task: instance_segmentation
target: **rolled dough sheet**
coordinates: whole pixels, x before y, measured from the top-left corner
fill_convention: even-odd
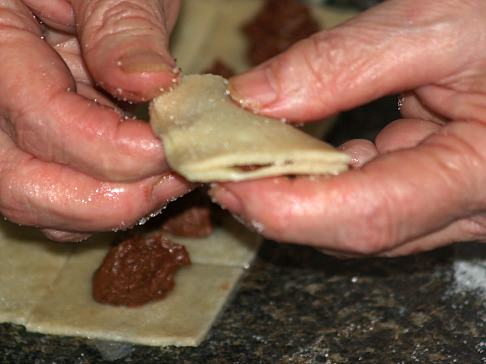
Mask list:
[[[170,239],[186,247],[193,263],[210,264],[225,266],[230,266],[247,268],[253,260],[262,241],[262,237],[255,233],[250,231],[245,227],[228,215],[224,220],[222,226],[216,226],[212,234],[208,237],[203,239],[197,238],[192,238],[168,235]]]
[[[65,245],[59,245],[39,239],[40,233],[30,229],[20,229],[14,225],[7,222],[1,222],[0,228],[0,322],[10,322],[18,324],[24,324],[33,308],[44,295],[49,286],[55,279],[64,265],[72,248]]]
[[[169,165],[176,171],[190,181],[200,182],[223,181],[238,181],[247,179],[290,174],[337,174],[347,169],[351,157],[336,150],[331,146],[296,129],[282,122],[260,116],[239,107],[229,98],[226,81],[222,77],[211,75],[192,75],[184,77],[175,89],[159,96],[153,100],[150,108],[151,126],[161,136]],[[247,166],[258,166],[246,170]]]
[[[200,73],[209,68],[216,59],[222,60],[238,73],[248,69],[249,65],[246,59],[247,42],[241,30],[242,26],[254,17],[264,3],[260,0],[214,0],[210,1],[192,0],[185,0],[181,17],[176,30],[173,47],[173,51],[182,69],[185,74]],[[356,15],[357,11],[317,6],[312,6],[311,10],[313,15],[323,29],[333,27]],[[208,21],[203,21],[201,14],[206,14]]]
[[[209,30],[207,36],[200,47],[205,50],[193,58],[189,68],[183,69],[186,74],[197,73],[202,73],[212,65],[215,60],[219,59],[236,71],[237,73],[242,72],[249,68],[248,62],[246,60],[246,50],[247,44],[244,35],[241,31],[241,27],[255,15],[264,3],[260,0],[217,0],[212,3],[216,8],[217,16],[217,20]],[[189,0],[187,12],[193,12],[193,6]],[[193,19],[196,15],[187,17]]]
[[[158,346],[163,345],[195,346],[204,338],[211,325],[218,315],[243,271],[243,268],[215,265],[195,264],[178,272],[176,276],[176,285],[174,291],[164,300],[133,309],[98,304],[91,298],[91,277],[105,255],[107,248],[106,244],[94,245],[73,253],[65,267],[41,302],[34,309],[26,326],[29,331],[63,335],[77,336]]]
[[[176,58],[178,66],[185,72],[194,68],[193,65],[200,56],[206,52],[203,48],[217,21],[219,3],[215,0],[183,0],[177,24],[171,37],[171,50],[174,57]]]

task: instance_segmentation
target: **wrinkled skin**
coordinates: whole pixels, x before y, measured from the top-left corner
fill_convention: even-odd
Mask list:
[[[473,240],[484,241],[486,236],[486,147],[486,33],[486,2],[482,0],[453,0],[433,1],[411,0],[389,0],[337,28],[317,34],[295,45],[288,51],[245,74],[231,80],[232,95],[262,114],[299,121],[306,121],[327,116],[391,93],[403,92],[401,117],[381,131],[374,143],[357,140],[347,142],[341,148],[354,157],[353,169],[336,177],[326,178],[272,178],[263,180],[221,184],[213,188],[212,194],[219,202],[251,224],[257,222],[266,236],[277,240],[312,245],[326,252],[339,255],[401,255],[430,249],[456,241]]]
[[[162,146],[145,122],[124,118],[109,94],[126,101],[147,101],[177,80],[174,61],[167,50],[169,35],[177,16],[179,1],[135,0],[118,1],[114,0],[0,0],[0,211],[7,219],[20,224],[41,227],[49,237],[59,240],[80,240],[91,232],[126,227],[136,222],[139,218],[164,205],[168,200],[185,193],[189,187],[184,181],[168,173]]]

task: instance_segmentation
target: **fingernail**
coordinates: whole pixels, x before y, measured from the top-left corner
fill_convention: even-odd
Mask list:
[[[86,233],[81,233],[61,231],[56,230],[52,229],[43,229],[42,232],[48,239],[59,242],[80,242],[88,239],[91,235],[92,234]]]
[[[212,184],[208,192],[209,196],[211,197],[212,201],[218,204],[225,209],[229,210],[235,214],[239,214],[243,211],[243,206],[240,200],[237,196],[227,189],[221,186],[222,185]]]
[[[154,184],[152,188],[152,196],[157,200],[165,201],[170,202],[182,196],[188,192],[193,186],[190,184],[181,177],[169,172],[156,179]]]
[[[242,105],[242,106],[254,109],[259,109],[273,102],[277,99],[277,94],[273,75],[270,67],[265,66],[241,75],[233,77],[230,81],[229,88],[231,96],[234,100]]]
[[[148,51],[135,51],[127,54],[120,58],[118,62],[119,67],[126,73],[139,73],[148,72],[152,73],[157,72],[172,72],[175,66],[169,65],[173,62],[156,53]]]

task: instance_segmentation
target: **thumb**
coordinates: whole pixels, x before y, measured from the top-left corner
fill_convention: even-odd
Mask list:
[[[390,0],[333,29],[318,33],[307,39],[297,43],[287,51],[246,73],[233,78],[230,83],[231,94],[235,100],[265,115],[302,121],[320,118],[358,105],[390,93],[411,89],[440,79],[464,67],[473,58],[480,33],[477,28],[478,7],[486,8],[478,2],[476,8],[457,0],[430,3],[419,0]]]
[[[77,29],[84,59],[91,74],[97,83],[118,98],[136,101],[144,101],[153,97],[164,88],[168,88],[175,81],[178,72],[175,66],[175,62],[168,49],[170,31],[178,12],[179,0],[129,0],[120,2],[97,0],[71,0],[76,17]]]

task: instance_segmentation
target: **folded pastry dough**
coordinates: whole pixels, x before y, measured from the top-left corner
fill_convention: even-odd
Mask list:
[[[173,90],[154,99],[150,107],[151,125],[163,141],[167,159],[172,168],[190,181],[205,182],[227,180],[233,181],[281,175],[297,175],[336,174],[347,169],[350,159],[346,154],[337,151],[331,146],[283,122],[257,115],[238,106],[229,96],[226,79],[212,75],[191,75],[184,77],[179,85]]]

